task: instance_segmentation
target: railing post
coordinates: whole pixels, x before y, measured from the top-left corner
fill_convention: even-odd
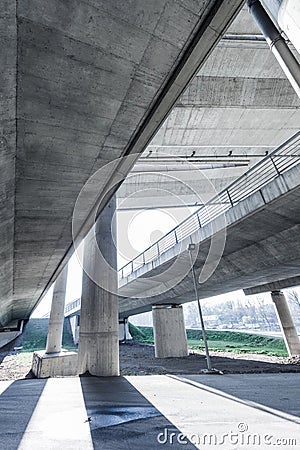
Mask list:
[[[131,262],[131,273],[133,273],[134,269],[133,260]]]
[[[267,203],[261,189],[259,189],[259,192],[261,196],[264,203],[265,205]]]
[[[145,265],[146,264],[145,259],[145,254],[143,251],[143,265]]]
[[[276,161],[274,161],[272,156],[270,156],[270,158],[273,164],[278,175],[282,175],[281,174],[275,162]]]
[[[233,208],[234,204],[232,200],[231,196],[229,192],[229,190],[226,190],[230,203]]]
[[[196,214],[197,216],[199,227],[200,229],[201,227],[201,222],[200,217],[198,211]]]
[[[157,251],[159,257],[160,255],[159,243],[157,241]]]
[[[178,238],[177,234],[176,229],[174,229],[174,233],[176,245],[178,242]]]

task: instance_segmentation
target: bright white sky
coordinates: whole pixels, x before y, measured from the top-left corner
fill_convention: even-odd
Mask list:
[[[175,209],[173,211],[161,210],[145,210],[134,213],[128,211],[118,212],[117,217],[118,261],[118,267],[121,267],[173,228],[178,224],[178,216]],[[67,288],[66,291],[66,304],[80,297],[81,295],[82,269],[76,254],[74,254],[69,262]],[[41,317],[45,314],[50,311],[53,289],[51,288],[40,303],[33,313],[31,317]],[[181,220],[192,212],[188,207],[185,213],[181,210],[179,214]]]
[[[75,253],[71,258],[69,262],[68,272],[68,276],[66,292],[66,304],[80,297],[81,295],[82,273],[82,269]],[[42,317],[42,316],[50,311],[52,298],[53,286],[52,286],[47,293],[35,310],[32,314],[32,318]]]

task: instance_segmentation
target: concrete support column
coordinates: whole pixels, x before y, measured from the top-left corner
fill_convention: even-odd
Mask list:
[[[65,298],[68,270],[68,266],[66,265],[60,274],[55,282],[53,293],[51,308],[48,331],[46,349],[46,354],[57,353],[61,351],[64,317]]]
[[[73,352],[69,352],[61,348],[62,344],[62,340],[64,317],[65,297],[67,280],[68,268],[66,265],[56,281],[54,286],[52,302],[49,323],[46,350],[44,351],[37,351],[33,353],[32,371],[37,378],[46,378],[60,376],[72,376],[76,374],[77,364],[77,353]]]
[[[73,342],[76,346],[78,344],[79,338],[80,319],[80,315],[79,314],[75,314],[75,315],[69,317],[69,320],[73,338]]]
[[[120,342],[130,340],[132,340],[132,337],[130,333],[129,328],[128,319],[126,318],[119,320],[119,340]]]
[[[276,312],[280,326],[282,330],[286,347],[290,356],[300,355],[300,341],[289,309],[287,301],[284,295],[281,291],[273,291],[271,294],[276,310]]]
[[[155,348],[155,357],[159,358],[180,357],[188,356],[188,352],[187,339],[184,321],[183,310],[181,305],[157,305],[152,307],[153,321],[153,325]]]
[[[78,370],[79,374],[87,372],[95,376],[119,376],[119,353],[118,310],[117,283],[117,253],[115,245],[116,227],[114,216],[116,205],[115,196],[100,214],[94,227],[84,241],[84,265],[82,291],[78,357]]]

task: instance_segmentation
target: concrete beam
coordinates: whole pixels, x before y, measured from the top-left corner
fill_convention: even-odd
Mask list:
[[[281,289],[294,287],[300,285],[300,276],[296,276],[296,277],[289,278],[282,280],[280,280],[262,285],[249,288],[243,289],[245,295],[254,295],[267,292],[281,290]]]

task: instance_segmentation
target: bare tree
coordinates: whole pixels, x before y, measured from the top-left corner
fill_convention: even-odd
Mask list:
[[[186,318],[187,326],[197,326],[199,323],[199,313],[198,308],[195,302],[192,302],[188,303],[186,308],[187,310],[187,316]]]
[[[300,330],[300,296],[297,291],[293,290],[287,292],[287,299],[290,307],[294,322],[298,330]]]
[[[287,298],[289,302],[300,309],[300,297],[297,291],[293,290],[289,291],[288,290]]]
[[[269,330],[272,328],[270,323],[266,306],[267,306],[264,298],[259,296],[256,299],[256,300],[258,304],[258,314],[262,317],[262,321],[266,323]]]

